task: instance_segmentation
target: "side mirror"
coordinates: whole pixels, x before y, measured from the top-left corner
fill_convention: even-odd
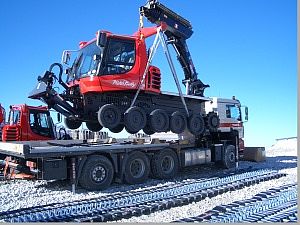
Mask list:
[[[59,113],[57,113],[57,120],[60,124],[61,120],[61,114]]]
[[[107,39],[107,34],[103,32],[99,31],[97,32],[97,36],[96,45],[99,47],[104,47],[106,45]]]
[[[69,63],[71,56],[71,52],[66,50],[64,52],[63,50],[62,60],[63,64],[69,65],[67,64]]]
[[[245,107],[245,121],[248,121],[248,107]]]

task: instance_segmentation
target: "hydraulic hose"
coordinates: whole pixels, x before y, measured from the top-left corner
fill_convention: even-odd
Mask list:
[[[62,81],[63,68],[62,64],[58,63],[54,63],[50,65],[49,70],[51,73],[52,71],[52,70],[55,66],[59,67],[59,71],[58,80],[59,84],[61,84],[67,91],[68,87],[65,82]]]

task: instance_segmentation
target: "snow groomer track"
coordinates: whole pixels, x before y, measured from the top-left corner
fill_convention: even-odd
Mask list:
[[[230,204],[218,206],[207,212],[201,215],[195,217],[187,218],[182,219],[174,222],[211,222],[215,223],[238,222],[297,222],[297,184],[289,185],[276,188],[269,189],[268,191],[257,194],[253,198],[240,201],[236,201]]]
[[[194,180],[193,182],[186,181],[178,183],[172,187],[164,186],[154,189],[145,189],[132,193],[127,192],[118,195],[112,194],[102,197],[84,200],[61,203],[57,203],[27,208],[21,208],[17,210],[9,211],[0,213],[0,221],[11,222],[62,222],[66,221],[87,222],[98,222],[113,221],[134,216],[139,216],[145,214],[149,214],[156,211],[184,205],[194,202],[200,201],[208,197],[213,197],[226,192],[236,190],[262,182],[279,178],[286,175],[273,170],[256,170],[232,175],[219,178]]]

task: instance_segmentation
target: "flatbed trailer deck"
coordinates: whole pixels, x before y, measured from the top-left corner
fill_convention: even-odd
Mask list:
[[[197,146],[196,144],[177,142],[161,142],[157,140],[147,143],[140,142],[135,140],[111,143],[86,141],[80,140],[60,140],[58,141],[39,141],[8,143],[0,142],[0,166],[5,174],[16,173],[31,175],[33,178],[43,180],[70,180],[74,188],[79,184],[83,187],[89,190],[99,190],[107,188],[113,181],[133,184],[145,182],[150,174],[159,179],[167,179],[175,176],[180,168],[194,165],[212,163],[228,168],[236,167],[238,150],[232,145],[225,140],[217,144],[211,143],[205,146]]]

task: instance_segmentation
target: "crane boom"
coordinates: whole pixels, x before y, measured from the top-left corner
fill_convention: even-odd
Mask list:
[[[167,25],[166,29],[165,34],[168,40],[168,44],[171,44],[174,48],[177,54],[177,58],[184,72],[185,78],[183,82],[186,87],[186,94],[191,95],[203,96],[204,89],[210,85],[205,85],[200,79],[198,79],[196,70],[193,63],[191,55],[186,42],[187,39],[190,38],[193,33],[192,27],[191,23],[187,20],[160,3],[156,0],[151,0],[144,6],[140,7],[140,14],[148,19],[152,23],[159,25],[163,22]]]

